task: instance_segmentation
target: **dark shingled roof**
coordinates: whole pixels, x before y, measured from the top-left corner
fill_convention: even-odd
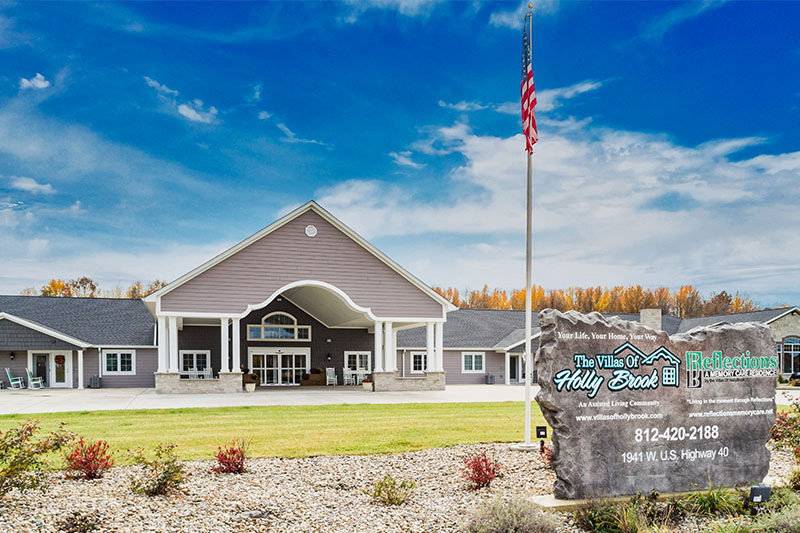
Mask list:
[[[502,350],[519,348],[524,341],[525,312],[521,310],[460,309],[447,314],[447,321],[444,326],[444,348],[477,348]],[[662,315],[662,329],[671,335],[685,332],[699,326],[705,326],[725,322],[735,323],[742,322],[753,322],[766,323],[789,311],[793,308],[780,308],[752,312],[685,319],[669,315]],[[426,343],[424,327],[398,331],[398,348],[417,348],[424,347]],[[604,317],[616,317],[626,320],[638,322],[640,318],[639,314],[602,313]],[[534,336],[540,331],[538,325],[538,311],[533,311],[532,332]]]
[[[123,346],[154,346],[154,320],[142,301],[137,299],[79,298],[40,297],[24,296],[0,296],[0,311],[29,321],[96,346],[112,345]]]

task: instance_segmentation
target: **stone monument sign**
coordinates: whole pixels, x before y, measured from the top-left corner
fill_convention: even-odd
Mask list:
[[[715,325],[672,336],[635,323],[615,318],[606,319],[598,313],[561,312],[549,309],[539,313],[540,347],[535,357],[541,390],[535,397],[553,431],[553,457],[557,479],[554,489],[556,497],[567,499],[605,497],[657,490],[663,493],[703,489],[710,483],[728,486],[761,481],[767,473],[771,456],[766,446],[775,417],[775,388],[779,362],[774,343],[766,326],[753,323]]]

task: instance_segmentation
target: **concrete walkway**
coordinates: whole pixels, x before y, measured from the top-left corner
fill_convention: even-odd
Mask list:
[[[0,390],[0,414],[22,414],[51,412],[204,407],[300,405],[420,403],[524,401],[524,387],[520,385],[448,385],[444,391],[384,392],[377,393],[367,392],[361,387],[259,387],[255,393],[225,394],[156,394],[153,388],[120,389],[4,390]],[[538,387],[533,386],[533,395],[538,391]]]
[[[448,385],[445,391],[388,392],[374,393],[368,392],[359,387],[287,387],[275,388],[263,387],[251,394],[156,394],[153,388],[120,389],[10,390],[0,390],[0,414],[26,414],[52,412],[203,407],[298,405],[361,404],[479,402],[524,401],[524,387],[520,385]],[[800,391],[779,390],[776,395],[777,404],[786,405],[800,398]],[[532,386],[533,397],[538,391],[538,386]]]

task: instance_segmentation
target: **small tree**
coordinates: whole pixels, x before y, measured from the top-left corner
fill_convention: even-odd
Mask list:
[[[4,433],[0,430],[0,497],[15,488],[23,492],[30,489],[37,489],[44,490],[46,486],[47,472],[48,465],[45,460],[45,456],[62,448],[73,439],[73,435],[65,429],[63,423],[55,430],[43,437],[36,438],[40,430],[38,421],[28,419],[17,427],[10,429]]]

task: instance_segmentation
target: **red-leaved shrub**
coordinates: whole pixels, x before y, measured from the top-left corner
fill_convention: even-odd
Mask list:
[[[478,489],[489,486],[493,480],[501,475],[501,467],[500,463],[489,457],[484,452],[465,459],[465,465],[463,471],[463,475],[471,489]]]
[[[84,438],[81,437],[73,449],[67,456],[67,465],[70,471],[70,477],[86,479],[91,480],[100,478],[113,466],[114,462],[107,442],[99,439],[96,443],[90,444],[85,443]]]
[[[215,456],[217,463],[212,469],[213,472],[220,473],[242,474],[245,470],[246,453],[247,447],[245,442],[233,440],[230,446],[220,446]]]
[[[540,449],[540,454],[545,463],[549,466],[552,466],[552,450],[550,447],[546,446],[542,446],[541,451]]]

